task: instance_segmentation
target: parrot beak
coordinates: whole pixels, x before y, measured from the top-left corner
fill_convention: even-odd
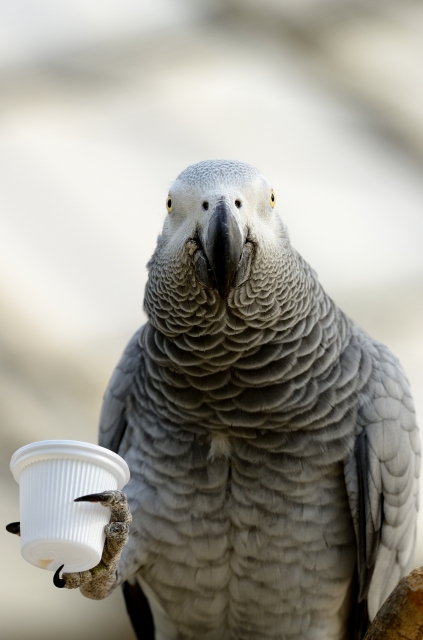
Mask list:
[[[240,230],[236,220],[226,202],[222,200],[218,202],[209,222],[204,248],[209,263],[214,276],[217,290],[221,299],[225,300],[228,296],[236,275],[244,245],[244,241]]]

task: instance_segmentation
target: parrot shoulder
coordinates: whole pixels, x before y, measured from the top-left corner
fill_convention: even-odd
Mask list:
[[[140,338],[143,327],[134,334],[123,353],[113,373],[105,392],[100,416],[99,431],[99,444],[118,453],[127,425],[126,414],[127,399],[131,391],[135,374],[139,371],[142,365],[143,353],[140,343]]]

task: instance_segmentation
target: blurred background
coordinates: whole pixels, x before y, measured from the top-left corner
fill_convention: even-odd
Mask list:
[[[423,414],[423,3],[409,0],[75,0],[0,0],[0,361],[2,524],[19,519],[18,488],[7,467],[15,449],[33,440],[65,438],[95,442],[102,394],[118,357],[132,333],[144,320],[142,305],[147,263],[164,219],[167,188],[185,166],[203,159],[220,157],[243,160],[259,167],[274,183],[279,210],[290,231],[293,244],[316,269],[325,288],[345,311],[398,355],[409,375],[421,423]],[[1,530],[0,554],[1,637],[10,640],[134,639],[119,591],[104,602],[89,601],[77,593],[54,589],[51,574],[28,565],[19,554],[19,540]],[[423,531],[420,525],[416,565],[423,565]]]

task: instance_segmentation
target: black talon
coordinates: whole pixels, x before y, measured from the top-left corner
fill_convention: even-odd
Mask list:
[[[60,578],[60,573],[64,566],[65,565],[61,565],[56,571],[54,575],[53,580],[54,585],[58,588],[64,588],[66,583],[65,579]]]
[[[10,533],[20,536],[20,522],[13,522],[6,525],[6,530]]]
[[[73,501],[76,502],[83,502],[83,501],[96,503],[99,502],[105,502],[109,500],[110,500],[110,496],[108,492],[104,492],[106,493],[97,493],[91,494],[77,498]]]

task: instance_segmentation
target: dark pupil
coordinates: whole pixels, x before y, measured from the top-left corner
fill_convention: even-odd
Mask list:
[[[204,210],[208,210],[209,206],[209,203],[206,201],[202,203],[202,206]]]
[[[272,203],[274,200],[274,194],[272,194],[271,197]]]
[[[239,200],[235,200],[235,205],[238,209],[239,208],[241,207],[241,201]]]
[[[168,209],[169,208],[171,208],[172,202],[170,198],[169,198],[167,202]]]

